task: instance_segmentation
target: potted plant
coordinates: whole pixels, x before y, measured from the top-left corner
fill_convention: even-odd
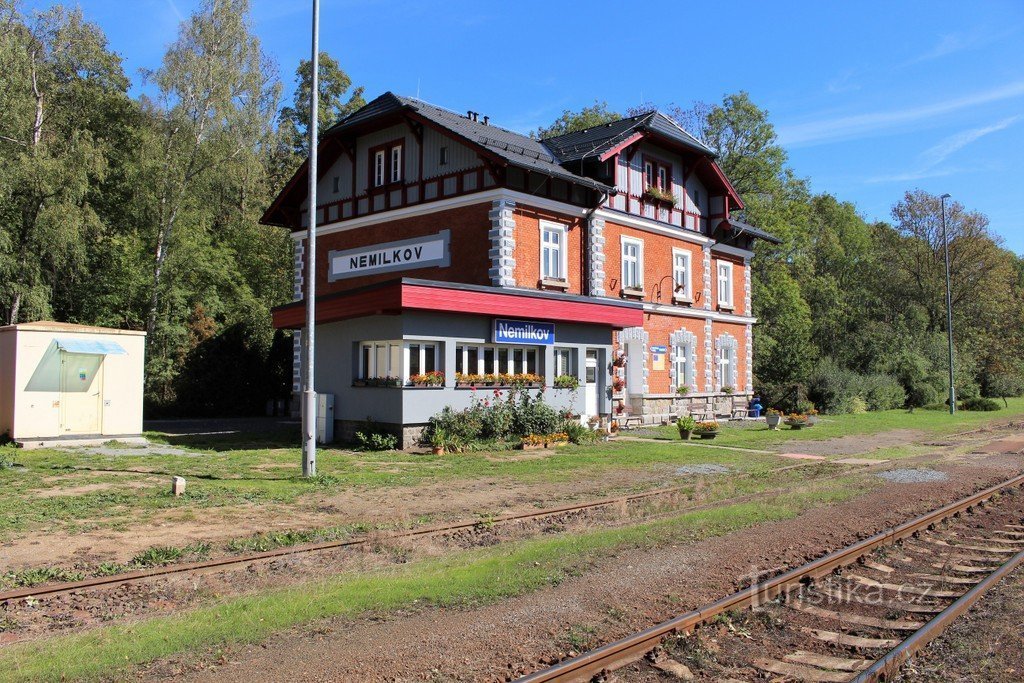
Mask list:
[[[602,441],[607,441],[611,438],[610,433],[607,429],[603,428],[599,428],[595,430],[595,434],[598,439]]]
[[[719,429],[718,423],[713,421],[696,423],[692,431],[702,439],[713,439],[717,436]]]
[[[818,411],[812,407],[806,414],[807,418],[807,426],[811,427],[817,424],[818,420]]]
[[[624,353],[615,356],[612,362],[613,367],[621,368],[625,366],[626,362],[626,357]]]
[[[621,377],[617,377],[613,379],[612,387],[614,393],[621,393],[625,387],[625,382]]]
[[[565,374],[554,377],[553,386],[558,389],[565,389],[574,390],[578,389],[580,382],[578,378],[574,376]]]
[[[617,437],[619,432],[619,425],[617,420],[611,420],[609,427],[608,434],[609,439]]]
[[[685,416],[678,419],[677,426],[681,440],[690,440],[691,436],[694,432],[697,422],[692,416]]]
[[[727,395],[732,395],[735,391],[734,387],[730,386],[723,386],[721,389],[722,392]]]
[[[773,409],[768,409],[766,412],[765,418],[767,425],[770,430],[777,430],[782,418],[782,414],[780,411]]]
[[[655,185],[650,185],[645,190],[644,195],[658,202],[670,204],[674,207],[676,204],[676,199],[672,192],[661,188]]]
[[[530,434],[521,438],[520,450],[539,450],[545,448],[546,440],[543,435]]]
[[[569,442],[568,434],[563,432],[559,432],[551,434],[545,436],[545,443],[547,447],[555,447],[567,445]]]
[[[799,430],[807,426],[808,422],[807,415],[800,413],[791,413],[786,417],[785,422],[791,429]]]
[[[681,384],[676,388],[676,394],[681,397],[685,397],[689,393],[690,389],[689,385]]]
[[[591,430],[595,430],[600,423],[600,418],[596,415],[589,417],[587,423]]]
[[[367,385],[367,379],[363,378],[358,378],[360,379],[355,379],[353,382],[353,386],[358,387],[366,387]]]
[[[447,432],[445,432],[443,428],[436,427],[430,435],[429,440],[434,455],[440,455],[444,454],[448,438]]]

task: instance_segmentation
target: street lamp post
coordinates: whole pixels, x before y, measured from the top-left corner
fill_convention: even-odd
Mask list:
[[[954,414],[956,409],[954,379],[954,355],[951,298],[950,262],[946,226],[945,202],[951,195],[947,193],[942,195],[940,199],[941,207],[941,217],[942,235],[944,251],[947,318],[949,385],[949,408],[950,416]]]
[[[306,268],[306,325],[302,335],[303,349],[303,365],[302,428],[303,432],[302,457],[302,469],[304,478],[316,476],[316,450],[317,400],[314,381],[315,323],[316,258],[318,130],[318,77],[319,55],[318,42],[319,20],[319,0],[313,0],[310,112],[308,131],[309,139],[308,192],[309,196],[308,211],[308,230],[305,248]]]

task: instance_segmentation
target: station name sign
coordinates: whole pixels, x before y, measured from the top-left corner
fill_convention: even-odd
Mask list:
[[[341,251],[330,251],[328,255],[329,270],[328,279],[331,281],[371,274],[429,267],[444,267],[450,265],[450,230],[442,230],[436,234],[404,240],[378,244]]]
[[[555,323],[500,319],[495,319],[493,339],[494,343],[539,345],[553,345],[555,341]]]

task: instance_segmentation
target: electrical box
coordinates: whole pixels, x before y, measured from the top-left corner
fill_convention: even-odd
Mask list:
[[[335,403],[335,394],[317,394],[317,408],[316,431],[317,442],[323,444],[329,444],[334,441]]]

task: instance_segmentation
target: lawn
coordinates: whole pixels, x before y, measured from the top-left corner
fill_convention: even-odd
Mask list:
[[[787,441],[816,440],[877,433],[895,430],[916,430],[933,434],[937,436],[973,429],[992,423],[1024,418],[1024,397],[1007,399],[1008,406],[994,412],[978,412],[958,411],[953,417],[943,411],[919,410],[909,413],[905,410],[894,410],[841,415],[821,415],[816,426],[795,431],[782,424],[777,431],[768,430],[763,421],[734,423],[726,423],[713,443],[717,445],[770,450]],[[657,428],[656,434],[659,438],[679,440],[678,432],[674,426]]]
[[[173,445],[174,454],[154,454],[143,449],[121,448],[117,454],[92,453],[82,449],[5,451],[19,466],[0,470],[0,542],[29,532],[60,531],[71,533],[93,529],[127,530],[160,516],[161,521],[193,520],[216,511],[228,513],[257,505],[291,509],[340,491],[414,487],[426,483],[483,480],[512,480],[522,483],[572,482],[584,477],[599,480],[605,472],[663,468],[690,463],[717,464],[756,475],[780,467],[779,459],[757,453],[723,449],[716,446],[774,450],[787,441],[813,440],[907,429],[940,435],[1024,416],[1024,399],[1011,399],[1009,408],[990,413],[962,412],[955,416],[933,411],[895,411],[823,417],[812,429],[768,431],[762,422],[725,424],[715,442],[683,447],[673,425],[649,431],[665,443],[620,440],[585,446],[570,446],[541,457],[524,459],[519,451],[442,455],[322,449],[319,454],[319,476],[309,481],[300,476],[300,451],[293,447],[254,448],[262,443],[277,446],[297,441],[297,431],[216,435],[192,439],[151,433],[151,441]],[[169,494],[168,481],[171,474],[187,477],[187,493],[178,499]],[[908,454],[919,452],[919,446],[890,449]]]

